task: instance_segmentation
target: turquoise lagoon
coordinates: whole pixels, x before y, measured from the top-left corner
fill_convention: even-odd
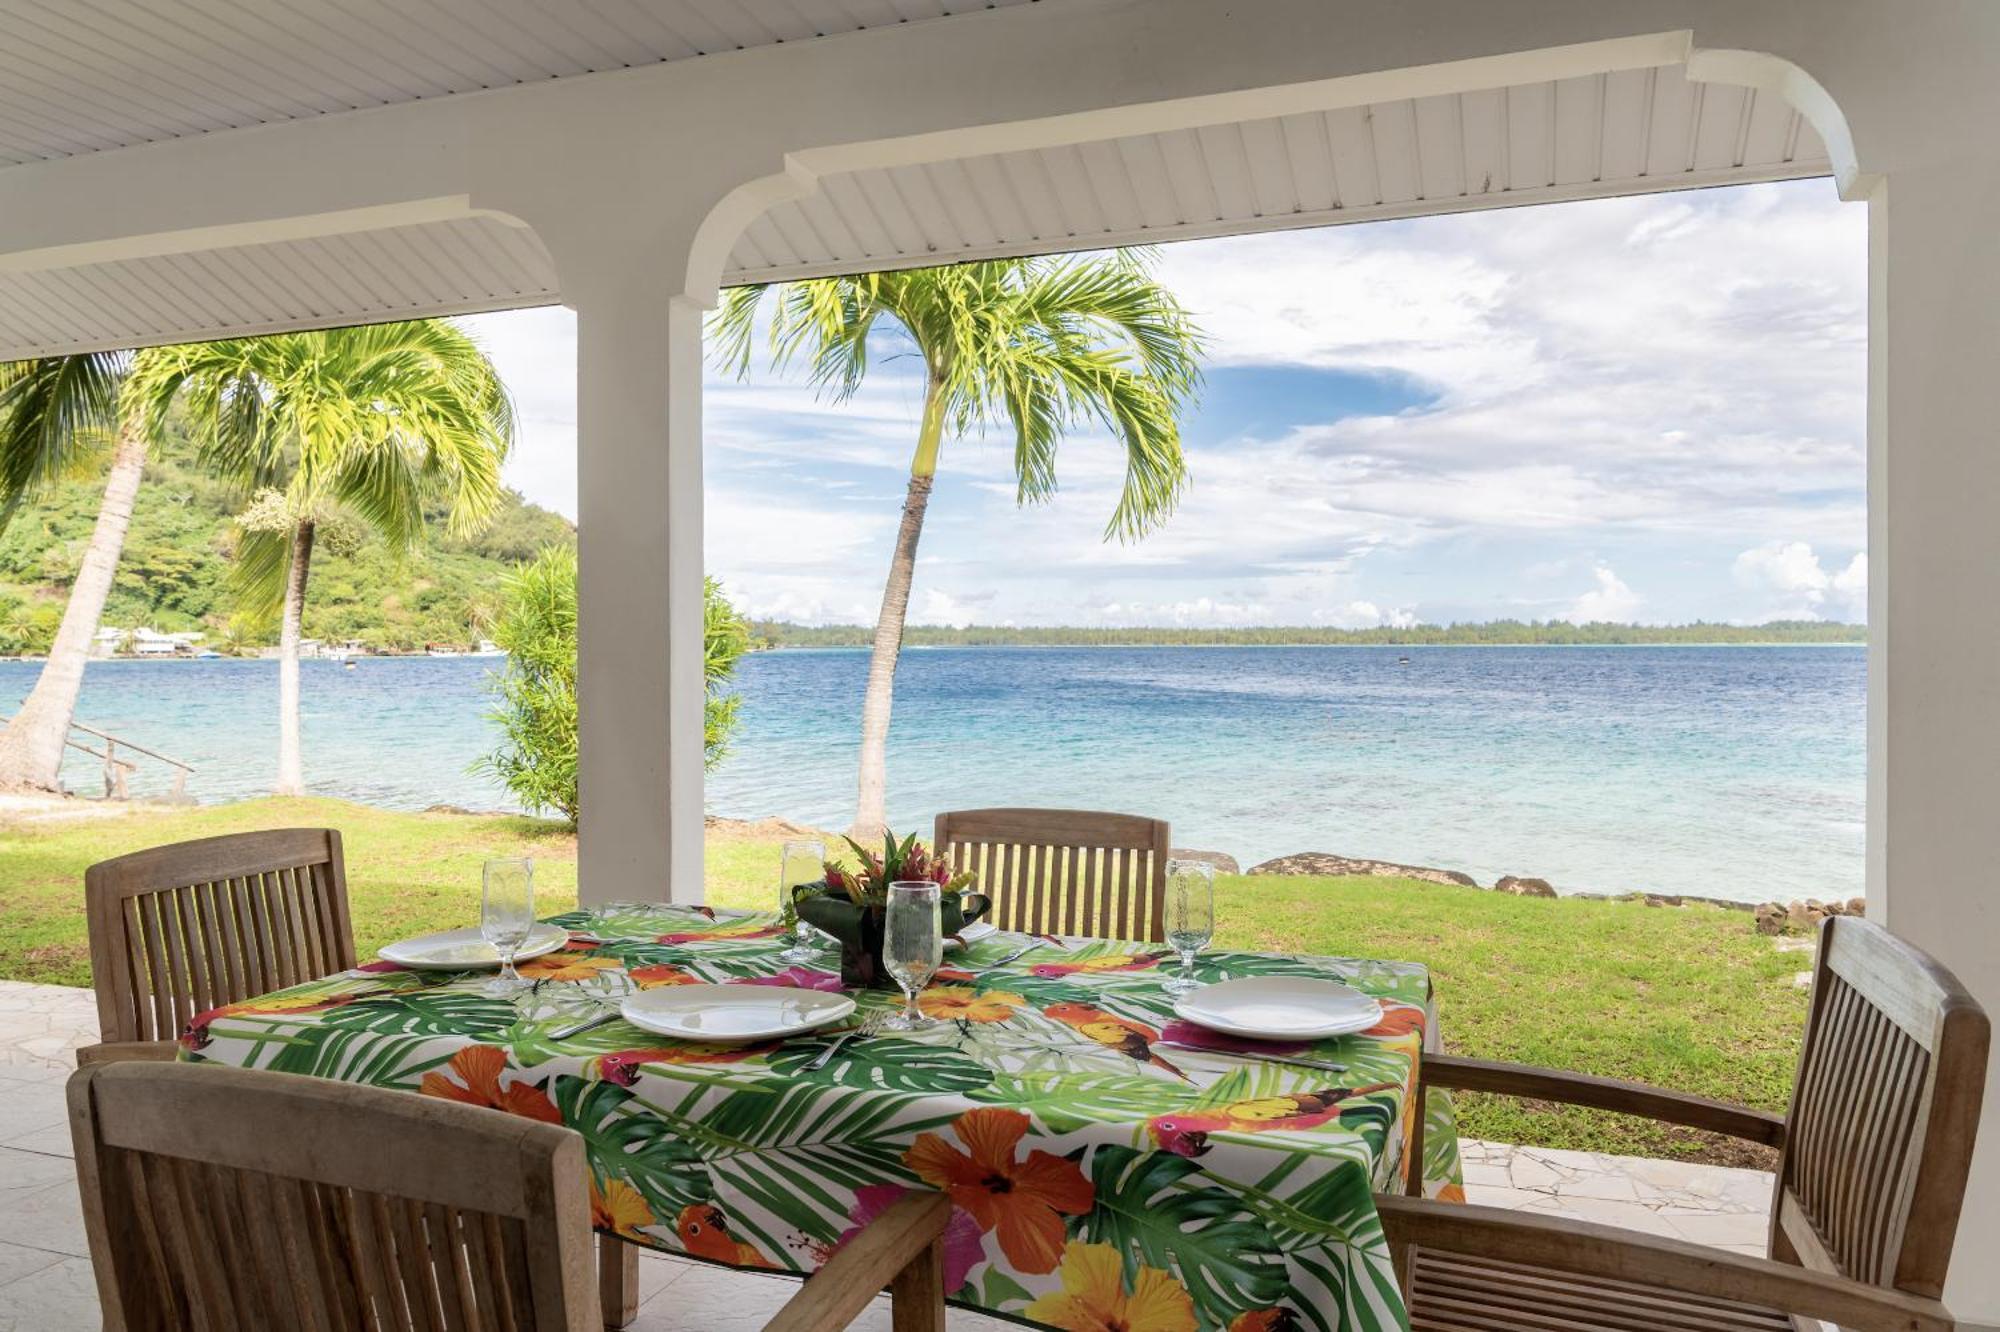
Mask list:
[[[992,803],[1122,809],[1170,818],[1178,845],[1229,851],[1244,863],[1309,849],[1464,869],[1484,882],[1504,873],[1544,876],[1566,891],[1655,891],[1737,898],[1846,897],[1862,891],[1865,650],[1841,647],[1255,648],[911,649],[900,667],[890,762],[892,823],[924,828],[939,809]],[[380,658],[304,664],[304,744],[313,791],[393,807],[510,808],[505,793],[472,767],[494,741],[484,687],[499,658]],[[733,753],[707,780],[711,813],[843,826],[850,816],[865,652],[791,650],[750,656],[738,672],[744,723]],[[261,794],[276,775],[276,664],[268,661],[93,662],[78,719],[196,764],[191,793],[208,802]],[[35,663],[0,663],[0,701],[16,702],[33,682]],[[94,789],[91,761],[79,758],[67,774],[78,790]],[[139,790],[165,785],[148,769]]]

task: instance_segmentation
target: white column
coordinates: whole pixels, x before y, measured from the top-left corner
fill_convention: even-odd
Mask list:
[[[700,432],[701,310],[685,298],[668,296],[665,283],[628,268],[624,280],[564,281],[578,318],[579,655],[580,769],[579,889],[582,901],[653,900],[700,902],[703,897],[703,510]]]
[[[2000,1020],[2000,893],[1995,848],[2000,822],[2000,560],[2000,251],[1993,224],[2000,211],[2000,161],[1945,156],[1945,164],[1889,173],[1870,198],[1870,740],[1869,897],[1871,914],[1951,967],[1996,1020]],[[1989,1070],[1978,1148],[1945,1299],[1968,1324],[2000,1325],[2000,1057]]]

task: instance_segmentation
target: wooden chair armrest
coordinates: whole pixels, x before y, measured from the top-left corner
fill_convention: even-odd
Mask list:
[[[946,1195],[925,1191],[899,1200],[836,1252],[766,1326],[766,1332],[836,1332],[847,1327],[887,1285],[898,1304],[896,1328],[943,1328],[941,1240],[952,1210]],[[903,1310],[903,1301],[923,1301],[935,1309],[928,1322],[920,1309]]]
[[[1787,1122],[1780,1116],[1714,1100],[1608,1078],[1521,1065],[1426,1053],[1420,1060],[1420,1077],[1425,1086],[1529,1097],[1641,1116],[1654,1120],[1716,1132],[1776,1148],[1783,1146]]]
[[[1388,1241],[1399,1251],[1410,1246],[1701,1295],[1818,1319],[1854,1332],[1951,1332],[1955,1325],[1950,1312],[1938,1302],[1775,1261],[1592,1223],[1479,1206],[1379,1194],[1375,1200]]]
[[[159,1061],[172,1061],[178,1057],[179,1045],[175,1040],[104,1042],[78,1048],[75,1053],[79,1068],[132,1060]]]

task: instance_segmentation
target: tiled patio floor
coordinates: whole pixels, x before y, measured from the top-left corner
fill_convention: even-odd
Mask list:
[[[95,999],[85,990],[0,981],[0,1332],[86,1332],[100,1324],[76,1189],[62,1093],[76,1047],[96,1039]],[[1770,1177],[1759,1172],[1469,1141],[1463,1143],[1469,1201],[1592,1220],[1752,1253],[1762,1253]],[[649,1253],[642,1262],[640,1332],[699,1329],[709,1332],[744,1332],[761,1326],[797,1287],[792,1280],[723,1270]],[[1010,1324],[954,1310],[948,1322],[954,1332],[1000,1332]],[[882,1305],[855,1326],[871,1332],[888,1332],[887,1308]]]

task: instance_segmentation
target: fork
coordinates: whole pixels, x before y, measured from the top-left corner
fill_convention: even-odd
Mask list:
[[[857,1036],[867,1037],[877,1035],[890,1016],[886,1013],[877,1013],[870,1016],[859,1025],[842,1032],[819,1054],[803,1066],[803,1071],[815,1071],[822,1068],[851,1040]]]

